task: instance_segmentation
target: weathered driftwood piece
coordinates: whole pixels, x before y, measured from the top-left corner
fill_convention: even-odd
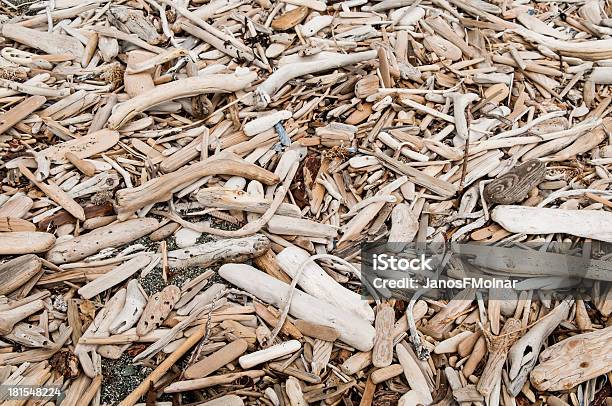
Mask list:
[[[323,52],[313,57],[303,58],[296,62],[284,64],[264,81],[255,91],[257,97],[253,100],[258,107],[263,108],[268,105],[276,92],[287,82],[295,78],[305,75],[354,64],[376,58],[377,51],[366,51],[352,54],[344,54]]]
[[[15,308],[8,310],[0,311],[0,334],[4,335],[10,333],[16,323],[17,323],[29,316],[43,309],[44,308],[44,304],[42,300],[36,300],[34,301]]]
[[[35,255],[29,254],[17,257],[0,265],[0,295],[6,295],[14,291],[26,283],[37,274],[39,273],[42,267],[42,261]]]
[[[419,227],[419,222],[417,217],[413,213],[409,205],[404,203],[396,204],[391,213],[391,228],[388,240],[390,244],[389,244],[388,248],[393,251],[400,252],[407,244],[412,242],[418,231]]]
[[[513,168],[503,175],[487,184],[484,188],[484,197],[488,202],[502,204],[511,204],[519,202],[525,199],[530,191],[544,180],[545,169],[545,165],[541,160],[533,159]]]
[[[539,358],[540,363],[533,370],[530,375],[530,381],[537,389],[545,391],[553,391],[568,390],[586,381],[607,373],[612,370],[612,355],[609,350],[609,345],[612,338],[612,327],[607,327],[603,329],[570,337],[542,351]]]
[[[40,253],[45,252],[51,248],[55,243],[55,237],[53,234],[41,232],[0,232],[0,239],[2,243],[0,245],[0,255],[9,255],[35,253]]]
[[[270,347],[265,349],[244,355],[238,359],[240,366],[244,369],[249,369],[255,366],[263,363],[298,351],[301,347],[301,343],[296,340],[290,340]]]
[[[206,333],[207,328],[204,324],[196,329],[190,337],[186,340],[171,354],[161,363],[141,382],[139,386],[135,389],[124,399],[119,404],[119,406],[133,406],[150,388],[150,386],[156,384],[178,360],[203,338]]]
[[[106,273],[80,288],[78,292],[84,299],[89,299],[101,293],[124,281],[137,272],[148,265],[151,261],[151,256],[144,254],[135,257],[118,266],[111,271]]]
[[[437,339],[441,339],[445,333],[452,331],[452,320],[470,306],[475,296],[475,289],[465,289],[460,292],[441,310],[432,317],[421,329],[424,333]]]
[[[267,228],[270,233],[282,235],[296,235],[308,237],[331,238],[336,237],[337,233],[337,228],[326,224],[322,224],[311,220],[278,215],[273,215],[267,223]]]
[[[136,324],[143,312],[147,302],[147,299],[140,285],[137,280],[131,280],[128,284],[124,306],[120,313],[116,316],[109,327],[109,331],[113,334],[119,334],[124,332]]]
[[[405,405],[421,403],[425,405],[428,405],[432,403],[433,399],[431,395],[427,381],[420,368],[416,360],[404,346],[405,345],[401,342],[396,345],[396,353],[399,361],[403,369],[403,373],[411,388],[411,390],[402,396],[399,404]]]
[[[188,391],[206,388],[218,385],[228,384],[233,382],[240,378],[245,377],[254,379],[264,376],[266,371],[260,370],[250,370],[248,371],[231,373],[196,379],[175,382],[171,384],[164,389],[164,393],[175,393]]]
[[[319,324],[302,320],[297,320],[293,323],[301,334],[317,339],[332,342],[336,341],[340,336],[339,332],[332,327],[326,326]]]
[[[374,313],[371,307],[366,302],[362,300],[361,295],[343,287],[330,276],[318,265],[313,261],[311,261],[308,252],[298,247],[287,247],[277,255],[278,262],[285,273],[292,277],[296,277],[298,272],[305,262],[309,262],[305,266],[298,281],[297,285],[302,288],[305,292],[330,304],[351,312],[360,317],[370,322],[374,322]]]
[[[188,367],[185,371],[185,378],[190,379],[194,379],[206,377],[220,368],[235,360],[241,356],[246,352],[248,345],[247,341],[243,339],[238,339],[226,345],[217,351]]]
[[[222,154],[218,156],[212,157],[207,160],[190,165],[172,173],[166,174],[151,180],[136,188],[119,190],[116,194],[117,203],[116,208],[119,220],[124,220],[130,216],[137,210],[151,204],[169,200],[174,192],[191,183],[203,177],[210,175],[229,175],[240,176],[250,179],[254,179],[268,185],[278,182],[278,178],[270,172],[258,166],[250,164],[231,154]]]
[[[257,234],[252,236],[233,239],[221,239],[203,244],[195,245],[185,249],[169,251],[167,255],[170,267],[177,268],[190,267],[194,266],[207,267],[222,261],[225,263],[234,262],[239,263],[261,255],[270,248],[270,241],[263,235]]]
[[[227,74],[211,75],[201,78],[199,77],[182,79],[158,86],[116,106],[108,121],[108,127],[111,129],[117,129],[122,127],[132,118],[136,115],[146,110],[163,102],[185,97],[189,97],[205,93],[234,92],[242,89],[249,85],[256,77],[255,72],[241,72],[234,74]]]
[[[0,217],[17,218],[23,218],[28,212],[32,208],[33,200],[29,197],[25,195],[21,192],[19,192],[12,196],[5,202],[1,205],[0,210]]]
[[[509,381],[507,388],[511,395],[516,396],[523,387],[536,363],[541,350],[547,338],[560,323],[568,317],[572,301],[564,300],[525,334],[515,343],[513,344],[508,353],[508,362],[510,366],[508,373]]]
[[[37,160],[46,159],[56,163],[63,163],[67,161],[66,156],[68,152],[73,153],[77,157],[83,159],[105,151],[113,147],[119,140],[119,132],[107,129],[102,129],[88,134],[82,137],[54,145],[39,152],[35,155]]]
[[[79,220],[84,221],[86,217],[85,216],[84,210],[76,201],[57,185],[51,181],[47,183],[38,180],[34,174],[27,168],[23,164],[19,164],[19,169],[21,173],[40,189],[50,198],[61,206],[72,215]]]
[[[373,327],[362,319],[340,308],[335,307],[321,300],[300,291],[295,291],[289,311],[294,317],[335,328],[340,334],[340,340],[362,351],[369,351],[373,346],[375,331]],[[219,270],[219,275],[236,286],[253,294],[267,303],[280,306],[288,293],[290,285],[277,280],[247,265],[239,264],[225,264]]]
[[[502,369],[504,365],[510,348],[520,335],[521,323],[519,319],[509,318],[505,323],[501,331],[499,336],[491,336],[487,337],[488,341],[487,345],[489,352],[487,362],[477,385],[477,390],[486,397],[490,395],[494,389],[501,381]]]
[[[393,358],[393,340],[392,333],[395,321],[395,313],[392,307],[384,303],[377,311],[375,323],[376,334],[372,354],[372,364],[379,369],[391,365]]]
[[[50,54],[58,54],[71,53],[74,59],[80,60],[84,52],[84,46],[76,39],[70,36],[54,33],[44,32],[28,28],[15,24],[4,24],[2,28],[2,35],[15,41],[26,45],[30,47],[42,50]]]
[[[570,210],[536,207],[512,206],[499,206],[492,210],[492,219],[505,229],[513,233],[536,234],[543,234],[562,233],[609,242],[612,242],[612,214],[604,211],[582,210]]]
[[[245,211],[249,212],[262,214],[269,209],[272,201],[268,199],[254,197],[247,193],[241,190],[234,190],[226,188],[219,188],[206,188],[199,191],[196,196],[198,201],[206,207],[212,207],[229,210]],[[281,203],[276,213],[279,215],[295,217],[299,217],[301,213],[298,207],[294,205],[286,203]]]
[[[135,240],[153,231],[159,227],[158,220],[151,218],[144,218],[140,219],[134,219],[101,227],[68,241],[55,245],[46,255],[47,260],[55,264],[61,264],[80,260],[105,248],[113,247],[117,247]]]
[[[144,336],[160,326],[174,308],[180,297],[180,289],[176,286],[170,285],[167,286],[161,291],[151,296],[146,305],[136,328],[136,333],[140,336]]]
[[[31,232],[36,231],[37,227],[32,223],[26,220],[18,218],[4,217],[0,217],[0,232],[26,232],[24,231]]]
[[[0,115],[0,134],[2,134],[28,116],[42,106],[46,102],[46,98],[43,96],[33,96],[26,99],[5,113]]]

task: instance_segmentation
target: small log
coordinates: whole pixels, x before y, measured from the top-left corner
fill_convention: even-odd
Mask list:
[[[367,322],[351,313],[300,291],[295,291],[289,311],[290,314],[297,318],[335,328],[340,334],[340,340],[362,351],[368,351],[372,349],[375,332],[374,328]],[[225,264],[219,270],[219,275],[231,283],[253,294],[265,302],[277,306],[281,306],[289,291],[290,285],[277,280],[270,276],[250,266],[242,264]]]
[[[563,233],[612,243],[612,213],[592,210],[571,210],[548,208],[516,206],[498,206],[492,212],[492,219],[508,231],[515,233],[534,234],[542,234]]]
[[[46,258],[51,262],[55,264],[60,264],[77,261],[95,253],[105,248],[121,246],[144,236],[158,228],[159,224],[157,220],[153,218],[143,218],[141,219],[134,219],[123,222],[111,224],[94,230],[68,241],[56,245],[48,252]]]
[[[310,260],[310,256],[307,251],[297,247],[287,247],[277,255],[278,262],[285,273],[294,278],[302,266],[304,266],[303,271],[297,284],[307,293],[340,308],[347,310],[368,321],[374,322],[374,313],[371,307],[362,299],[361,295],[345,288],[337,282],[330,276],[318,265],[314,262]]]
[[[41,232],[0,232],[0,241],[3,241],[0,245],[0,255],[10,255],[34,253],[40,253],[48,251],[55,243],[55,238],[53,234]]]
[[[270,248],[270,242],[264,235],[258,234],[249,237],[230,239],[219,239],[219,240],[196,245],[184,249],[168,251],[168,262],[171,268],[182,268],[198,266],[201,267],[208,267],[221,261],[225,263],[235,262],[239,263],[261,255]]]
[[[188,367],[185,371],[185,378],[190,379],[204,378],[214,372],[238,358],[246,352],[248,345],[247,341],[243,339],[238,339],[226,345],[219,350]]]
[[[301,343],[296,340],[291,340],[270,347],[265,349],[244,355],[239,358],[239,363],[243,369],[248,369],[263,363],[298,351],[301,347]]]

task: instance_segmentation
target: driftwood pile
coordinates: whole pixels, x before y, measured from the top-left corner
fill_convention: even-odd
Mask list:
[[[527,405],[611,405],[612,269],[602,257],[600,267],[587,275],[592,293],[576,298],[554,293],[563,283],[532,257],[505,267],[532,278],[523,290],[503,301],[467,288],[448,301],[415,294],[411,300],[363,300],[360,294],[360,243],[367,241],[517,243],[537,252],[571,253],[580,242],[612,243],[612,91],[612,5],[604,0],[483,1],[479,0],[209,0],[52,0],[20,6],[1,0],[0,47],[0,384],[63,387],[64,405],[139,404],[262,405]],[[110,378],[108,364],[121,362],[144,377],[131,386]],[[40,405],[46,401],[3,397],[4,405]]]

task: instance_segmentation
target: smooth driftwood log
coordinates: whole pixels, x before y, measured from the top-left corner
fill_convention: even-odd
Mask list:
[[[297,318],[335,328],[340,334],[340,340],[362,351],[368,351],[372,349],[375,335],[374,327],[362,319],[349,312],[300,291],[296,289],[288,313]],[[290,286],[248,265],[242,264],[225,264],[219,270],[219,275],[226,280],[242,289],[247,291],[265,302],[280,307],[287,298]]]
[[[337,282],[330,276],[316,263],[310,260],[310,256],[308,252],[298,247],[287,247],[277,255],[278,262],[282,269],[291,277],[295,277],[304,263],[308,262],[304,267],[297,285],[307,293],[330,304],[351,312],[357,316],[361,317],[370,322],[374,322],[374,312],[367,302],[363,300],[360,294],[349,290],[344,287]]]
[[[541,349],[545,343],[547,338],[560,323],[568,317],[571,305],[571,301],[565,300],[556,307],[539,321],[511,347],[508,353],[508,362],[510,366],[508,373],[509,381],[506,387],[509,393],[513,396],[517,396],[523,387],[536,363]]]
[[[272,200],[250,196],[246,191],[218,187],[213,188],[206,188],[199,191],[196,196],[198,201],[206,207],[213,207],[228,210],[237,210],[263,214],[270,207]],[[300,217],[300,209],[296,205],[282,202],[275,214],[294,217]]]
[[[0,232],[0,255],[9,255],[35,253],[41,253],[50,249],[55,244],[55,238],[53,234],[42,232]]]
[[[168,262],[171,268],[181,268],[197,266],[206,268],[222,260],[225,263],[234,262],[239,263],[261,255],[269,249],[270,245],[268,238],[261,234],[257,234],[247,237],[231,239],[219,239],[219,240],[196,245],[184,249],[168,251]]]
[[[244,355],[239,358],[239,364],[244,369],[248,369],[263,363],[298,351],[301,347],[301,343],[297,340],[289,340],[262,350]]]
[[[603,329],[570,337],[544,350],[539,356],[540,364],[531,372],[530,380],[534,387],[542,391],[563,391],[573,388],[581,383],[612,371],[612,353],[609,348],[612,340],[612,326]]]
[[[232,74],[214,74],[203,77],[196,77],[177,80],[158,86],[116,106],[108,121],[108,128],[117,129],[123,126],[134,116],[150,108],[166,101],[208,93],[233,92],[243,89],[257,78],[256,72],[245,72],[242,74],[238,73]]]
[[[612,213],[603,211],[587,210],[572,210],[548,208],[517,206],[498,206],[492,212],[492,219],[508,231],[513,233],[536,234],[542,234],[563,233],[612,243]]]
[[[85,49],[83,45],[76,39],[70,36],[54,33],[50,33],[23,27],[16,24],[6,24],[2,26],[2,35],[15,41],[33,48],[39,49],[50,54],[58,54],[71,53],[77,61],[81,59]]]
[[[35,254],[28,254],[13,259],[0,265],[0,295],[6,295],[14,291],[26,283],[37,274],[41,271],[42,265],[42,261]]]
[[[159,227],[158,221],[153,218],[142,218],[140,219],[134,219],[123,222],[111,224],[94,230],[68,241],[55,245],[47,254],[46,259],[56,264],[60,264],[77,261],[95,253],[105,248],[113,247],[117,247],[130,242],[147,235]]]
[[[256,165],[248,163],[232,154],[222,152],[222,154],[188,166],[174,172],[166,174],[151,180],[138,187],[118,190],[116,194],[116,209],[119,220],[125,220],[137,210],[148,205],[169,200],[174,192],[206,176],[213,175],[232,175],[257,180],[267,185],[272,185],[278,182],[278,177],[272,173]]]
[[[262,370],[250,370],[248,371],[231,373],[225,374],[190,380],[180,381],[174,382],[164,389],[164,393],[174,393],[201,389],[219,385],[229,384],[243,377],[255,379],[263,376],[267,373]]]

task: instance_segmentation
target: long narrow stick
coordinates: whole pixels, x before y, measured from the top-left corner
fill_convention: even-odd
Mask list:
[[[126,397],[118,406],[133,406],[148,390],[151,384],[157,383],[172,366],[190,349],[203,338],[206,332],[206,324],[203,324],[175,351],[158,366],[148,377],[143,380],[141,384]]]

